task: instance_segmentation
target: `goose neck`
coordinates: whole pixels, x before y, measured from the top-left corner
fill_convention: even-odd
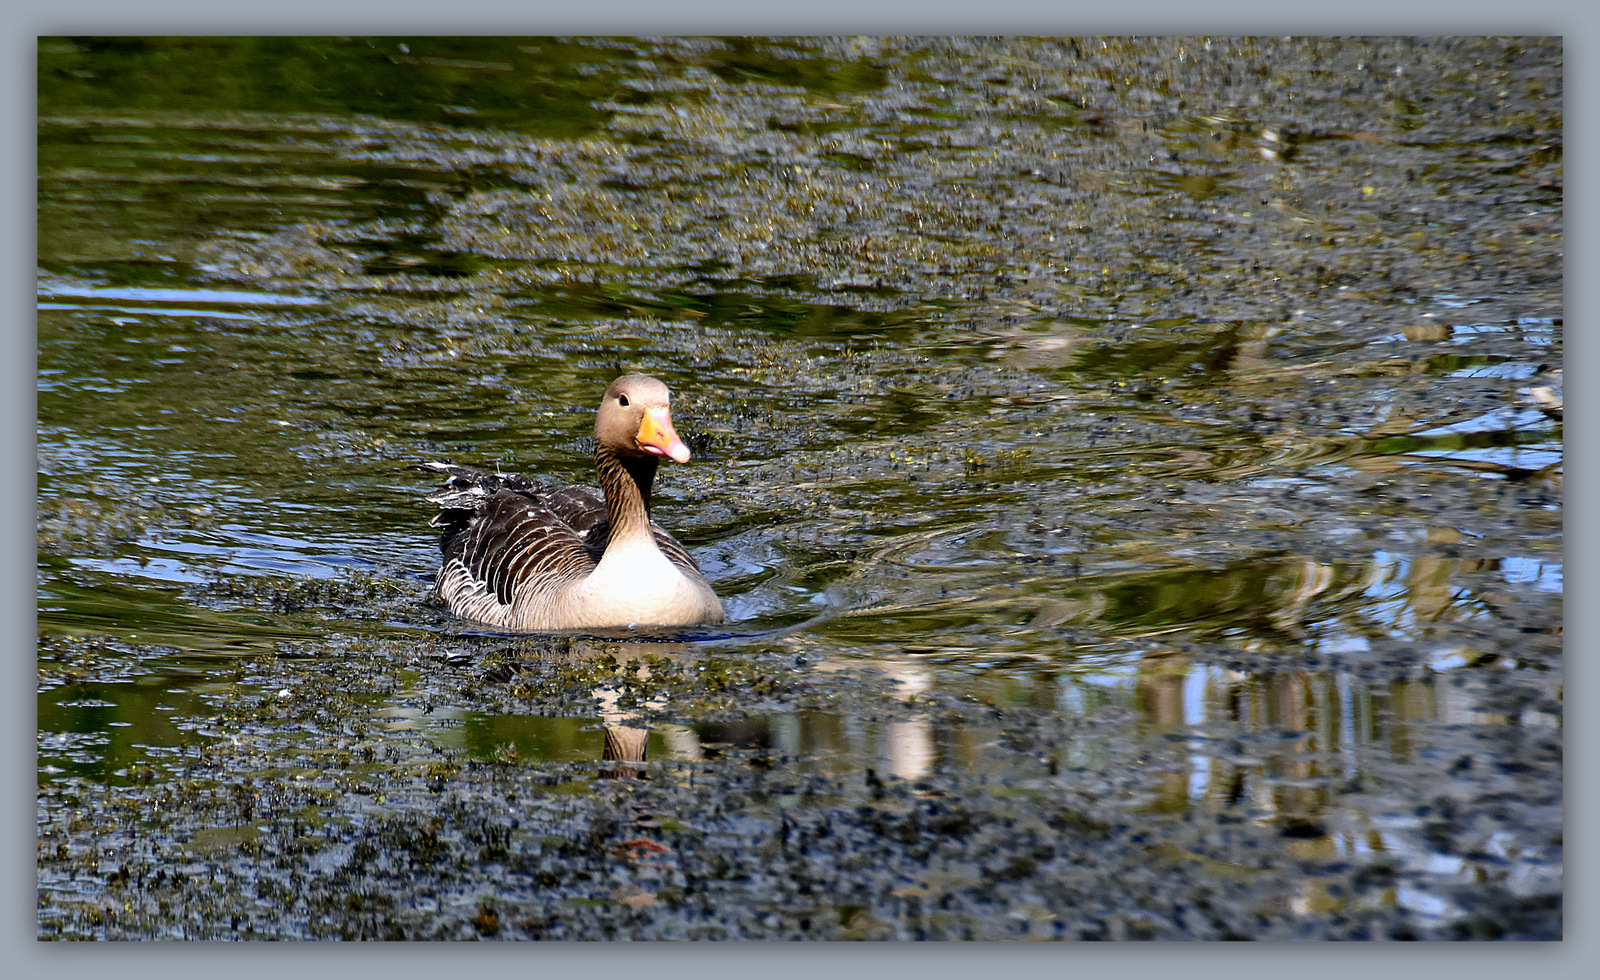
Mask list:
[[[651,540],[650,519],[651,488],[658,463],[654,457],[622,457],[603,447],[596,452],[598,478],[604,495],[611,529],[610,536],[612,541],[637,538]]]

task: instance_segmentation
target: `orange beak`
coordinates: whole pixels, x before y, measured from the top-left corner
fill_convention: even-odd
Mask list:
[[[640,448],[649,453],[670,458],[679,463],[689,461],[691,454],[689,448],[677,435],[672,425],[669,410],[664,408],[646,408],[635,440]]]

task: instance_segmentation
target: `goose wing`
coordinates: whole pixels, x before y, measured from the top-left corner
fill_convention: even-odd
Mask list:
[[[442,508],[430,523],[442,529],[443,565],[437,587],[439,594],[456,610],[488,604],[509,606],[517,589],[553,590],[592,573],[604,548],[604,537],[593,533],[605,524],[604,501],[597,492],[584,488],[560,488],[528,479],[520,474],[495,474],[447,463],[428,463],[418,468],[448,475],[447,485],[427,498]]]
[[[656,543],[664,555],[675,565],[681,568],[700,573],[700,569],[686,548],[675,538],[669,533],[658,525],[652,522],[651,526]]]

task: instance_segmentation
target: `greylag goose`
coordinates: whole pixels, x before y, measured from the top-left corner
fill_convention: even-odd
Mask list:
[[[420,468],[447,475],[446,487],[427,497],[441,508],[430,524],[441,528],[442,563],[435,592],[456,616],[521,631],[644,625],[685,625],[721,622],[723,614],[720,601],[683,545],[650,519],[651,487],[660,459],[687,462],[691,453],[671,424],[668,387],[655,378],[632,373],[613,380],[603,396],[595,424],[596,470],[601,489],[550,486],[517,474],[494,474],[445,462],[429,462]]]

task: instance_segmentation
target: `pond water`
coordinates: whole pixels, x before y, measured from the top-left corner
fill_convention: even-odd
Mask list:
[[[596,792],[609,732],[647,729],[644,770],[670,783],[718,760],[845,780],[944,776],[996,785],[1049,772],[1146,772],[1126,806],[1139,813],[1249,814],[1351,860],[1384,850],[1403,870],[1386,904],[1434,926],[1467,916],[1472,903],[1437,886],[1478,882],[1559,903],[1562,691],[1562,46],[1552,39],[829,41],[130,38],[39,42],[38,582],[41,933],[119,934],[78,914],[105,894],[49,862],[87,843],[49,831],[89,795],[189,783],[198,760],[247,742],[266,778],[388,763],[519,764],[565,794]],[[519,641],[454,621],[427,600],[438,553],[418,461],[443,458],[592,485],[592,412],[609,378],[634,369],[666,379],[693,460],[658,477],[655,515],[689,546],[728,608],[728,629],[632,646],[633,636]],[[1465,855],[1420,831],[1414,806],[1443,794],[1462,738],[1495,785],[1539,808],[1501,817]],[[343,687],[331,722],[261,707],[303,694]],[[629,689],[720,675],[719,702]],[[1013,717],[1090,729],[1015,749]],[[1304,892],[1275,914],[1312,914],[1334,900]],[[199,820],[155,833],[195,848]],[[567,670],[565,694],[525,676]],[[585,675],[598,657],[632,674]]]

